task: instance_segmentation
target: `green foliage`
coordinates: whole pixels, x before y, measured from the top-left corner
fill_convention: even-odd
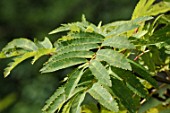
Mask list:
[[[34,57],[32,64],[42,56],[45,55],[52,55],[47,62],[45,62],[40,72],[45,73],[53,72],[70,67],[76,68],[75,70],[68,74],[62,87],[58,88],[52,96],[47,101],[42,110],[43,113],[55,113],[56,111],[66,113],[81,113],[83,102],[89,94],[103,107],[112,112],[117,112],[126,109],[131,113],[138,111],[140,104],[140,98],[148,98],[148,84],[153,88],[158,88],[157,81],[153,78],[154,74],[160,71],[169,71],[169,50],[170,42],[168,38],[170,36],[169,29],[169,24],[165,23],[163,28],[158,26],[162,24],[162,20],[169,21],[165,16],[151,17],[160,14],[164,13],[170,10],[168,6],[170,2],[161,2],[153,4],[154,0],[149,1],[145,0],[140,0],[135,9],[131,20],[127,21],[120,21],[101,26],[101,21],[97,26],[87,21],[83,15],[82,17],[82,21],[65,24],[49,33],[50,34],[54,34],[62,32],[66,34],[60,38],[53,44],[51,42],[47,37],[42,41],[32,41],[24,38],[16,39],[7,44],[7,46],[3,48],[0,54],[0,58],[6,58],[13,57],[14,62],[10,63],[8,67],[5,69],[4,76],[8,76],[12,70],[14,68],[23,61],[31,57]],[[145,57],[149,58],[154,55],[152,65]],[[142,56],[148,54],[149,55],[144,57]],[[161,7],[163,10],[159,10]],[[138,13],[142,11],[142,13]]]

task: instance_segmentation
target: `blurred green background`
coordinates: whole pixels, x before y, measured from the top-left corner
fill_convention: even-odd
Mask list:
[[[85,14],[88,21],[98,24],[100,20],[105,24],[113,21],[120,20],[130,19],[133,10],[138,0],[0,0],[0,50],[10,41],[15,38],[25,37],[31,39],[38,38],[39,40],[43,40],[44,36],[47,36],[53,41],[57,39],[57,36],[54,35],[48,36],[48,33],[49,32],[57,27],[61,24],[71,22],[78,21],[81,19],[81,15]],[[40,75],[39,70],[44,62],[46,61],[47,57],[44,57],[39,60],[33,65],[30,64],[30,60],[25,61],[13,70],[9,77],[3,79],[3,70],[9,61],[10,60],[0,59],[0,113],[41,113],[41,109],[44,104],[46,99],[54,92],[56,88],[63,83],[60,82],[70,69],[60,71],[53,73]]]

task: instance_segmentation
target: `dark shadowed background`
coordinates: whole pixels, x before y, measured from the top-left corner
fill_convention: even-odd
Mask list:
[[[57,37],[53,35],[49,36],[48,33],[49,32],[57,27],[61,24],[71,22],[78,21],[81,19],[81,15],[85,14],[88,21],[98,24],[100,20],[105,24],[113,21],[120,20],[130,19],[133,10],[138,0],[0,0],[0,50],[10,41],[15,38],[25,37],[31,39],[37,38],[42,41],[45,36],[48,36],[52,41],[57,39]],[[15,68],[12,72],[7,78],[3,78],[3,70],[9,61],[10,60],[0,59],[0,113],[41,113],[41,109],[44,104],[46,99],[53,93],[58,86],[63,83],[60,82],[70,69],[60,71],[53,73],[40,75],[39,70],[44,62],[46,61],[47,57],[44,57],[39,60],[33,65],[30,64],[30,60],[25,61]]]

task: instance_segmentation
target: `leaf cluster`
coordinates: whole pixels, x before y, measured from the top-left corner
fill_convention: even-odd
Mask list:
[[[43,113],[55,113],[56,111],[66,113],[80,113],[82,108],[83,102],[86,98],[89,95],[95,99],[100,105],[110,111],[118,112],[118,111],[126,108],[129,112],[134,113],[140,108],[140,98],[148,98],[148,86],[156,88],[158,87],[157,82],[153,77],[154,74],[160,71],[169,71],[170,38],[169,27],[170,17],[164,13],[170,10],[170,2],[161,2],[153,4],[156,0],[140,0],[135,9],[131,20],[114,22],[104,25],[103,26],[101,21],[97,26],[87,21],[84,15],[82,17],[82,21],[65,24],[63,24],[59,27],[48,34],[54,34],[62,32],[66,33],[53,44],[51,42],[47,37],[42,41],[35,40],[34,42],[25,38],[16,39],[8,43],[2,50],[0,54],[0,58],[8,58],[12,57],[13,60],[4,71],[4,77],[8,76],[15,66],[16,67],[19,63],[33,56],[32,64],[42,56],[47,55],[52,56],[44,64],[40,72],[45,73],[53,72],[70,67],[74,67],[75,69],[67,75],[65,84],[56,90],[54,94],[48,99],[42,110]],[[158,26],[163,24],[163,27]]]

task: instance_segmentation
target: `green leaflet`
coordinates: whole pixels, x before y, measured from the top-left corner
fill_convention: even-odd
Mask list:
[[[164,13],[170,10],[170,3],[168,2],[162,2],[164,1],[154,4],[154,5],[152,4],[156,1],[154,0],[140,0],[136,6],[134,11],[133,14],[132,19],[139,18],[137,17],[144,16],[155,16],[159,14]]]
[[[81,70],[76,69],[76,70],[72,72],[68,81],[63,87],[58,88],[52,96],[46,101],[46,105],[44,106],[42,110],[43,112],[44,113],[52,113],[56,111],[57,109],[59,110],[62,106],[59,105],[63,104],[71,98],[76,94],[83,91],[84,89],[85,91],[85,88],[79,87],[77,87],[77,85],[83,73],[83,69]],[[63,100],[62,102],[60,101]],[[56,109],[55,107],[56,105]]]
[[[98,48],[98,44],[96,43],[101,43],[103,38],[101,35],[93,34],[95,33],[91,34],[93,33],[79,33],[75,34],[71,37],[73,38],[69,40],[56,42],[55,47],[56,45],[57,51],[58,54],[62,54],[67,53],[73,51],[82,51],[84,50],[89,51],[87,50]]]
[[[3,51],[8,51],[8,50],[16,48],[20,48],[32,51],[36,51],[38,48],[37,47],[31,40],[23,38],[18,38],[20,39],[15,39],[7,44],[2,50]]]
[[[55,92],[46,102],[46,104],[42,109],[43,112],[46,113],[46,112],[54,102],[56,100],[58,100],[56,99],[60,97],[59,96],[65,93],[65,87],[61,87],[59,88],[55,91]]]
[[[147,96],[147,92],[144,87],[133,73],[129,71],[118,68],[112,67],[112,70],[115,75],[116,73],[116,76],[118,76],[123,79],[123,80],[126,84],[129,89],[130,89],[135,93],[142,97],[146,97]]]
[[[153,86],[157,88],[158,86],[158,85],[155,79],[153,79],[151,74],[150,73],[146,71],[147,70],[143,68],[145,67],[143,67],[139,64],[137,64],[137,63],[133,61],[128,59],[128,60],[131,64],[132,68],[133,71],[139,75],[144,79],[147,81]]]
[[[112,90],[113,92],[118,98],[124,106],[128,109],[130,113],[136,113],[137,107],[138,109],[139,102],[138,98],[135,96],[134,95],[132,91],[128,89],[128,87],[121,81],[117,79],[112,79]]]
[[[50,54],[55,52],[57,50],[55,48],[51,49],[47,49],[43,48],[44,49],[38,49],[38,52],[37,50],[35,55],[34,58],[31,63],[34,64],[36,60],[37,61],[41,56],[45,55]]]
[[[70,110],[74,100],[74,98],[73,98],[69,100],[64,106],[62,110],[62,113],[70,113]]]
[[[59,55],[57,53],[50,58],[47,63],[49,62],[63,60],[61,59],[72,58],[93,58],[91,57],[95,54],[91,51],[71,51],[73,52],[66,53]]]
[[[20,56],[16,57],[13,59],[14,61],[10,63],[9,63],[7,68],[5,68],[4,75],[4,77],[6,77],[10,74],[11,70],[17,66],[18,64],[27,59],[34,56],[36,52],[28,52]]]
[[[57,96],[59,97],[53,102],[54,103],[50,105],[49,108],[42,112],[45,113],[55,113],[56,110],[62,107],[63,103],[64,104],[66,100],[66,98],[64,94],[59,95],[61,96]]]
[[[120,48],[131,49],[135,49],[135,46],[131,43],[130,42],[129,40],[128,42],[128,37],[120,36],[114,36],[116,37],[109,38],[105,40],[102,44],[102,46],[108,46],[116,48]]]
[[[134,29],[139,27],[140,26],[135,24],[129,23],[125,24],[119,26],[112,30],[106,35],[107,37],[112,36],[117,36],[121,34]]]
[[[80,81],[81,77],[83,74],[83,70],[80,70],[76,69],[76,70],[72,72],[69,76],[69,79],[65,86],[66,87],[65,90],[66,97],[69,98],[72,96],[73,92],[77,86],[78,82]]]
[[[85,91],[84,93],[82,93],[76,96],[72,104],[71,111],[70,113],[81,113],[81,104],[83,101],[85,97],[86,93]]]
[[[72,39],[70,40],[59,42],[56,44],[56,46],[58,50],[62,49],[66,46],[68,46],[80,44],[88,44],[86,43],[91,44],[101,43],[103,40],[103,39],[92,37],[93,38],[86,37],[84,38]]]
[[[132,70],[131,69],[131,67],[124,55],[118,52],[111,49],[102,49],[98,51],[96,55],[96,59],[100,61],[105,61],[111,65],[117,67],[124,69]]]
[[[170,11],[170,3],[168,2],[159,2],[159,3],[152,5],[146,13],[146,15],[153,16],[155,16],[159,14],[164,13],[168,11]]]
[[[107,24],[103,26],[102,27],[106,29],[111,28],[109,27],[113,27],[120,26],[130,24],[136,24],[134,25],[138,24],[137,25],[143,22],[153,19],[153,17],[149,16],[143,16],[136,18],[132,20],[124,21],[118,21]]]
[[[131,23],[141,24],[142,23],[149,20],[153,19],[153,17],[149,16],[142,16],[140,17],[139,17],[135,19],[131,20]]]
[[[68,31],[70,30],[70,25],[72,24],[61,24],[63,25],[59,27],[50,32],[49,34],[53,34],[61,32]]]
[[[73,51],[71,52],[59,55],[57,54],[52,56],[49,60],[50,61],[56,61],[67,58],[93,58],[91,57],[95,54],[91,51]]]
[[[91,87],[88,91],[92,97],[93,97],[102,105],[108,109],[115,112],[118,112],[119,108],[118,109],[118,104],[117,103],[112,96],[107,90],[107,89],[104,88],[101,84],[97,83],[95,83],[94,85],[93,83],[92,89]]]
[[[53,46],[50,40],[46,37],[45,38],[43,41],[37,41],[37,43],[36,43],[39,48],[41,48],[52,49],[53,47]]]
[[[69,67],[80,64],[85,63],[87,60],[83,58],[65,58],[67,59],[63,59],[58,61],[51,62],[45,65],[40,71],[43,73],[54,72],[55,71]]]
[[[109,74],[105,68],[100,62],[96,60],[92,60],[91,62],[90,60],[90,64],[89,67],[93,75],[97,78],[98,82],[102,84],[102,85],[111,86],[111,82]]]
[[[61,107],[62,109],[63,104],[67,103],[66,102],[68,103],[74,99],[74,97],[76,94],[81,92],[85,90],[86,88],[81,87],[77,87],[74,91],[73,93],[72,91],[72,95],[68,98],[65,93],[65,88],[64,86],[59,88],[58,88],[52,96],[46,101],[46,105],[43,107],[42,112],[45,113],[54,113],[56,111],[60,111]],[[66,110],[70,111],[69,110],[71,106],[65,106],[68,107],[64,109]]]
[[[70,52],[75,51],[88,51],[92,49],[96,49],[99,48],[98,44],[90,44],[86,43],[88,44],[82,44],[72,45],[66,46],[58,51],[57,52],[58,56],[59,55]]]
[[[105,37],[100,34],[94,33],[85,32],[81,32],[79,33],[69,34],[66,36],[64,36],[56,41],[56,43],[60,42],[64,42],[69,41],[75,39],[73,40],[77,39],[81,39],[92,38],[92,39],[96,38],[96,40],[100,40],[99,41]],[[94,40],[89,40],[92,41]]]
[[[80,32],[82,33],[78,33],[71,35],[75,38],[94,38],[103,39],[105,37],[100,34],[94,33],[84,32]]]
[[[132,18],[133,19],[137,18],[141,16],[144,16],[149,7],[152,5],[155,0],[139,0],[139,1],[135,8],[133,13]],[[139,14],[139,12],[140,12],[140,13]]]

